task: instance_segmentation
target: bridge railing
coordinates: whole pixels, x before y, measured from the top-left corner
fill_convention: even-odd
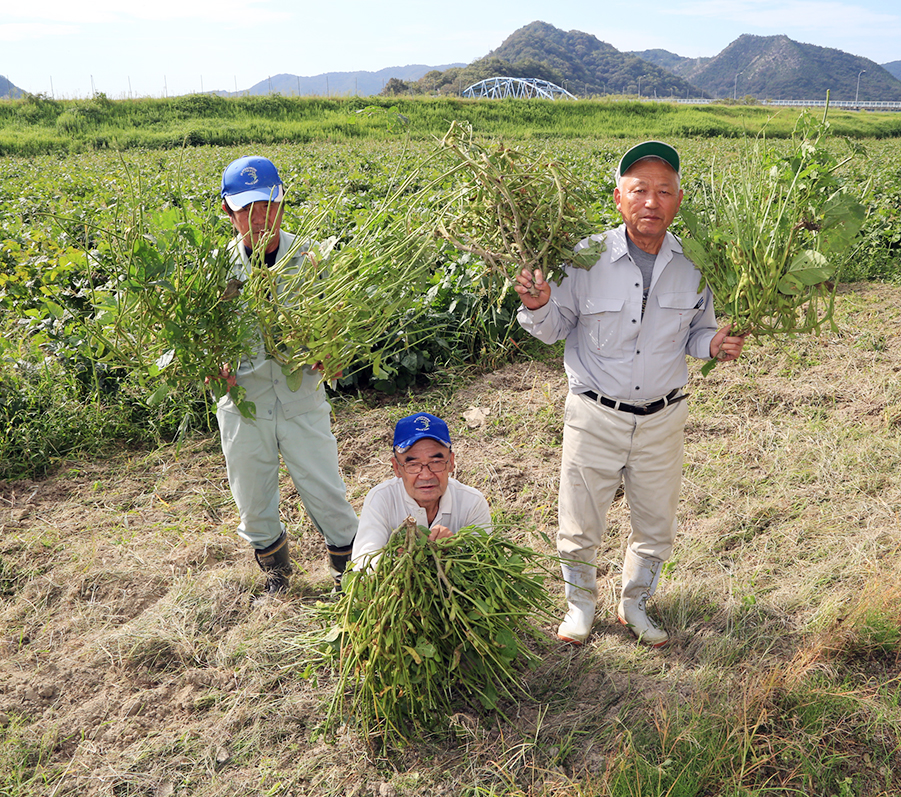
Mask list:
[[[829,100],[829,107],[859,110],[901,110],[901,101],[839,101]],[[826,107],[826,100],[783,100],[765,99],[756,101],[758,105],[773,106],[814,107]],[[681,104],[708,104],[719,101],[705,98],[688,99],[674,98],[667,100],[660,98],[661,100],[675,102]]]

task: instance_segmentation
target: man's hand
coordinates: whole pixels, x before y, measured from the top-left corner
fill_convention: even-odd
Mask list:
[[[432,542],[439,539],[450,538],[453,534],[450,529],[439,524],[431,528],[428,540]]]
[[[545,281],[541,269],[536,269],[533,274],[524,267],[517,276],[514,288],[519,295],[524,306],[532,311],[547,304],[551,296],[551,289],[549,284]],[[533,288],[537,295],[532,295]]]
[[[322,372],[324,373],[325,369],[324,364],[320,361],[312,365],[312,370]],[[333,379],[338,379],[343,377],[343,368],[334,375]]]
[[[746,335],[734,336],[730,336],[731,324],[720,329],[714,336],[710,344],[710,356],[721,361],[728,361],[737,359],[741,353],[745,340]]]
[[[226,363],[221,366],[218,375],[205,377],[204,384],[209,384],[214,379],[224,379],[226,382],[226,393],[237,384],[236,376],[232,374],[230,365]]]

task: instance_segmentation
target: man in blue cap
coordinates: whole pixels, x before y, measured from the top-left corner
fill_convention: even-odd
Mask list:
[[[490,507],[481,492],[458,481],[450,476],[454,468],[454,459],[448,427],[442,419],[423,411],[401,419],[395,426],[391,463],[395,477],[374,487],[365,497],[351,559],[357,567],[367,567],[374,563],[393,531],[409,517],[430,530],[429,539],[434,540],[451,536],[464,527],[475,526],[491,531]]]
[[[320,374],[305,366],[300,385],[289,386],[279,364],[267,355],[260,337],[252,356],[223,367],[220,377],[245,389],[245,399],[255,405],[255,418],[245,418],[227,392],[217,403],[217,417],[229,483],[240,517],[238,533],[252,545],[259,567],[267,574],[266,595],[274,597],[287,592],[292,571],[286,530],[279,517],[279,458],[283,459],[311,522],[325,538],[331,574],[337,587],[348,562],[357,526],[357,515],[346,499],[346,488],[339,471],[337,443],[331,431],[330,408]],[[222,205],[237,234],[230,246],[235,265],[235,278],[247,280],[252,257],[270,266],[284,259],[296,237],[281,229],[284,188],[275,165],[267,158],[250,155],[229,163],[222,176]],[[301,265],[305,252],[290,255]]]
[[[564,362],[569,384],[565,413],[559,498],[557,546],[561,559],[568,610],[557,632],[560,639],[582,645],[594,624],[597,597],[596,564],[598,547],[606,544],[606,513],[621,483],[624,487],[631,515],[631,532],[626,544],[617,617],[641,642],[657,647],[666,643],[670,636],[649,617],[645,607],[657,588],[663,562],[671,556],[676,530],[676,515],[682,470],[684,427],[688,411],[682,390],[688,379],[686,356],[735,360],[742,350],[744,337],[731,335],[729,326],[717,330],[712,294],[694,264],[683,254],[681,244],[668,230],[682,202],[678,151],[662,141],[646,141],[627,150],[616,169],[614,199],[624,225],[581,242],[575,249],[603,241],[605,249],[590,270],[567,268],[562,283],[552,289],[539,271],[522,270],[516,287],[523,304],[517,319],[526,330],[547,344],[565,339]]]

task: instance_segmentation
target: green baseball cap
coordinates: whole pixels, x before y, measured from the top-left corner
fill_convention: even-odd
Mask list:
[[[632,147],[622,156],[615,176],[617,181],[624,174],[638,161],[650,157],[661,159],[670,165],[678,175],[680,171],[680,158],[677,152],[672,146],[660,141],[651,140],[643,142]]]

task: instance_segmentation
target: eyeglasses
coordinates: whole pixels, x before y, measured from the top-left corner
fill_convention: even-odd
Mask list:
[[[409,475],[418,475],[422,472],[423,468],[427,468],[433,474],[444,472],[449,464],[449,460],[441,460],[439,461],[431,461],[426,463],[412,462],[399,463],[401,468]]]

